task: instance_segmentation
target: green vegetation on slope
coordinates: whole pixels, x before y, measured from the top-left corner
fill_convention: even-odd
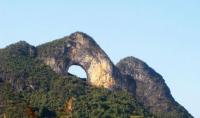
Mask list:
[[[1,99],[0,108],[0,117],[17,118],[30,118],[28,117],[51,118],[58,117],[62,118],[68,117],[81,118],[93,118],[97,117],[106,118],[127,118],[131,116],[152,117],[135,99],[135,98],[128,93],[123,91],[110,91],[103,88],[96,88],[89,85],[84,81],[80,79],[73,76],[62,76],[57,74],[42,62],[30,54],[30,47],[25,46],[24,47],[25,43],[20,43],[17,45],[12,45],[5,49],[0,49],[0,101]],[[68,104],[67,100],[71,97],[73,97],[72,108],[74,110],[67,110]]]

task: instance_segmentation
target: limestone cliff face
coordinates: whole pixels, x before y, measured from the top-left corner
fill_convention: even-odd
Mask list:
[[[171,94],[169,89],[166,84],[162,76],[156,72],[145,63],[142,61],[136,58],[132,57],[128,57],[123,59],[118,63],[117,62],[117,67],[120,69],[121,73],[127,74],[131,76],[136,82],[136,96],[141,103],[143,103],[146,108],[150,110],[151,113],[155,114],[159,114],[159,117],[161,114],[161,117],[170,116],[169,114],[174,114],[178,111],[176,110],[188,112],[174,100]],[[180,113],[180,118],[186,118],[193,117],[190,115],[182,116]]]
[[[85,71],[87,75],[87,81],[91,84],[98,87],[104,87],[110,89],[124,89],[130,91],[133,95],[135,92],[135,81],[126,75],[121,74],[119,70],[114,65],[106,54],[92,38],[85,34],[80,32],[76,32],[67,37],[62,38],[64,39],[57,40],[57,43],[53,42],[53,44],[49,43],[47,47],[51,47],[49,49],[45,47],[47,45],[42,45],[37,48],[38,50],[38,57],[40,58],[55,71],[58,73],[66,75],[68,70],[71,65],[78,65],[82,67]],[[55,49],[51,52],[52,48]]]

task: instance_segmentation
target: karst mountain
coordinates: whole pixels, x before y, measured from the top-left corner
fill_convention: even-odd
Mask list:
[[[130,55],[122,59],[115,65],[109,57],[94,40],[93,38],[86,34],[81,32],[76,32],[62,38],[38,46],[34,46],[24,41],[20,41],[10,45],[0,50],[0,117],[5,118],[193,118],[193,116],[182,106],[174,99],[170,92],[170,90],[162,76],[144,62],[141,60]],[[79,66],[86,71],[87,78],[81,79],[74,75],[68,73],[69,68],[74,65]]]

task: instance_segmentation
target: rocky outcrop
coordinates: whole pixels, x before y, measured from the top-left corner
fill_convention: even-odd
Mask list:
[[[118,64],[117,62],[117,67],[120,69],[121,73],[129,75],[136,81],[136,96],[138,100],[139,101],[148,109],[149,109],[151,113],[155,114],[159,114],[159,116],[165,117],[165,116],[169,117],[169,114],[174,114],[180,111],[184,111],[186,113],[187,111],[174,100],[171,94],[169,89],[166,84],[162,76],[156,72],[144,62],[134,57],[129,57],[122,59]],[[187,118],[192,117],[192,116],[188,114],[186,115],[181,115],[180,113],[180,117],[183,118]]]
[[[68,70],[71,65],[77,65],[83,68],[85,71],[87,75],[87,81],[91,84],[98,87],[104,87],[110,89],[124,89],[130,91],[133,95],[135,92],[135,81],[126,75],[121,74],[117,68],[114,65],[110,59],[106,54],[93,39],[89,36],[85,34],[80,32],[76,32],[67,37],[64,37],[64,38],[48,44],[39,46],[37,47],[38,53],[38,58],[42,59],[48,65],[56,72],[64,75],[68,74]]]

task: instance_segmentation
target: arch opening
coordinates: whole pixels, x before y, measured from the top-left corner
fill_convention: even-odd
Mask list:
[[[86,81],[88,77],[86,72],[81,66],[77,65],[71,65],[68,70],[68,73],[73,75],[81,79],[81,80],[85,80]]]

